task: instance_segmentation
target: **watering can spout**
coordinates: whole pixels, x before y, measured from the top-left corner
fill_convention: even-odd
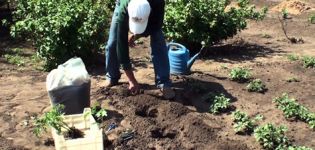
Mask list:
[[[201,53],[198,53],[196,54],[192,57],[190,59],[187,63],[187,67],[189,71],[190,69],[197,58],[200,54]]]

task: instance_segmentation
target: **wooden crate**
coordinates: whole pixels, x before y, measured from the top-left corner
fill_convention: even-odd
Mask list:
[[[71,127],[73,126],[85,133],[83,138],[71,139],[65,139],[63,135],[58,135],[56,130],[52,128],[52,134],[54,139],[55,145],[56,150],[103,150],[103,136],[102,131],[91,114],[91,112],[90,108],[85,108],[83,114],[67,115],[65,115],[64,120],[64,122],[68,124],[70,128]]]

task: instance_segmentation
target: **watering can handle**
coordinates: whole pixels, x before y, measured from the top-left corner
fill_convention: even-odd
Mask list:
[[[178,43],[170,43],[166,46],[169,48],[172,46],[179,47],[181,49],[186,49],[185,46],[182,45]]]

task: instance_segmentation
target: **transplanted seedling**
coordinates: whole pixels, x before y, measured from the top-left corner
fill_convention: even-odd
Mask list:
[[[290,143],[289,139],[285,136],[285,132],[287,131],[287,128],[284,126],[277,127],[272,124],[269,124],[262,126],[255,129],[254,131],[254,135],[256,139],[263,147],[264,148],[270,150],[281,150],[287,148]]]
[[[66,138],[79,138],[84,136],[84,133],[74,127],[69,127],[63,120],[64,116],[64,112],[63,114],[62,111],[64,108],[64,107],[65,106],[57,104],[59,105],[55,105],[50,111],[45,113],[41,118],[36,118],[35,121],[35,127],[33,131],[33,132],[36,136],[40,136],[42,133],[43,132],[47,132],[47,128],[50,127],[54,128],[57,132],[59,134],[63,133],[64,134]]]
[[[238,110],[232,113],[233,117],[234,126],[233,124],[233,126],[236,133],[245,133],[250,134],[254,129],[257,125],[256,122],[260,120],[262,120],[263,116],[261,115],[255,115],[257,116],[253,119],[252,119],[245,113]]]
[[[229,75],[230,77],[233,81],[244,82],[248,81],[251,77],[251,74],[249,70],[245,68],[241,68],[237,67],[238,68],[233,68],[230,73]]]
[[[292,61],[296,61],[299,60],[299,56],[295,54],[291,54],[287,55],[288,60]]]
[[[221,94],[216,96],[215,96],[213,101],[210,106],[209,111],[210,113],[217,114],[226,110],[230,107],[230,99],[226,97],[224,96],[226,95]]]
[[[99,122],[103,121],[104,118],[107,117],[107,113],[106,109],[102,108],[100,104],[98,103],[96,103],[91,109],[92,116],[94,117],[97,122]]]
[[[250,92],[258,92],[262,93],[266,91],[267,89],[265,84],[259,79],[256,79],[252,81],[247,85],[247,90]]]
[[[306,68],[315,68],[315,57],[311,56],[305,56],[303,57],[302,58],[303,66]]]

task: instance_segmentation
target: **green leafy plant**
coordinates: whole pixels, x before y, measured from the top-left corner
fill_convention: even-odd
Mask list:
[[[309,124],[310,128],[315,129],[315,113],[312,113],[305,107],[296,102],[294,98],[290,99],[287,93],[285,93],[280,97],[278,97],[273,100],[276,104],[277,108],[283,111],[284,115],[287,119],[292,119],[290,118],[297,119],[307,122]]]
[[[247,90],[250,92],[261,92],[261,93],[266,91],[267,89],[264,83],[259,79],[256,79],[252,81],[247,85]]]
[[[96,103],[91,109],[91,113],[94,118],[95,118],[97,122],[102,122],[105,117],[107,117],[107,113],[106,109],[103,108],[99,105],[101,104]]]
[[[238,110],[232,113],[233,117],[234,126],[233,124],[233,126],[236,133],[251,133],[257,125],[256,122],[262,119],[263,118],[262,115],[258,115],[253,119],[252,119],[245,113]]]
[[[24,57],[17,55],[15,55],[5,54],[4,57],[10,64],[14,64],[18,66],[24,66],[25,64]]]
[[[291,144],[290,143],[289,139],[285,136],[285,132],[287,131],[287,128],[283,126],[277,127],[272,124],[267,124],[263,126],[261,126],[259,127],[254,130],[254,135],[256,139],[263,147],[264,148],[270,150],[279,150],[286,147]]]
[[[295,54],[291,54],[287,55],[288,60],[292,61],[296,61],[299,60],[299,56]]]
[[[51,111],[47,112],[40,118],[36,118],[35,121],[34,125],[35,127],[33,131],[33,132],[36,136],[40,136],[42,133],[43,132],[47,132],[47,128],[50,127],[54,128],[57,132],[59,134],[61,134],[63,129],[65,130],[64,135],[65,133],[66,137],[75,138],[83,137],[84,133],[74,127],[70,127],[63,121],[63,117],[64,113],[62,113],[62,111],[64,108],[64,106],[58,104],[53,107]]]
[[[310,23],[315,24],[315,14],[313,14],[309,16],[309,19]]]
[[[315,68],[315,57],[311,56],[305,56],[303,57],[302,58],[303,66],[306,68]]]
[[[109,15],[106,3],[110,1],[94,0],[57,0],[59,1],[51,0],[17,0],[16,10],[14,12],[14,23],[11,27],[11,35],[14,37],[20,37],[33,40],[33,41],[38,54],[45,62],[45,68],[48,70],[55,68],[59,64],[63,63],[70,58],[75,56],[80,57],[87,63],[93,62],[96,55],[104,45],[107,34],[106,30],[109,23],[108,22]]]
[[[247,27],[247,19],[259,20],[263,19],[266,13],[267,9],[265,8],[261,10],[261,12],[256,11],[255,5],[250,5],[249,0],[237,0],[237,6],[230,5],[232,1],[228,0],[190,0],[192,1],[184,0],[166,0],[165,21],[164,29],[168,38],[184,44],[190,49],[196,48],[197,46],[201,46],[200,42],[203,41],[205,42],[207,46],[214,44],[222,40],[226,39],[235,35],[240,31]]]
[[[238,68],[233,68],[230,73],[229,75],[232,80],[240,82],[244,82],[250,79],[251,75],[250,71],[249,70],[245,68],[241,68],[237,67]]]
[[[210,106],[209,111],[210,113],[217,114],[226,110],[230,107],[230,99],[226,97],[225,96],[224,94],[220,94],[220,95],[215,96],[213,101]]]

